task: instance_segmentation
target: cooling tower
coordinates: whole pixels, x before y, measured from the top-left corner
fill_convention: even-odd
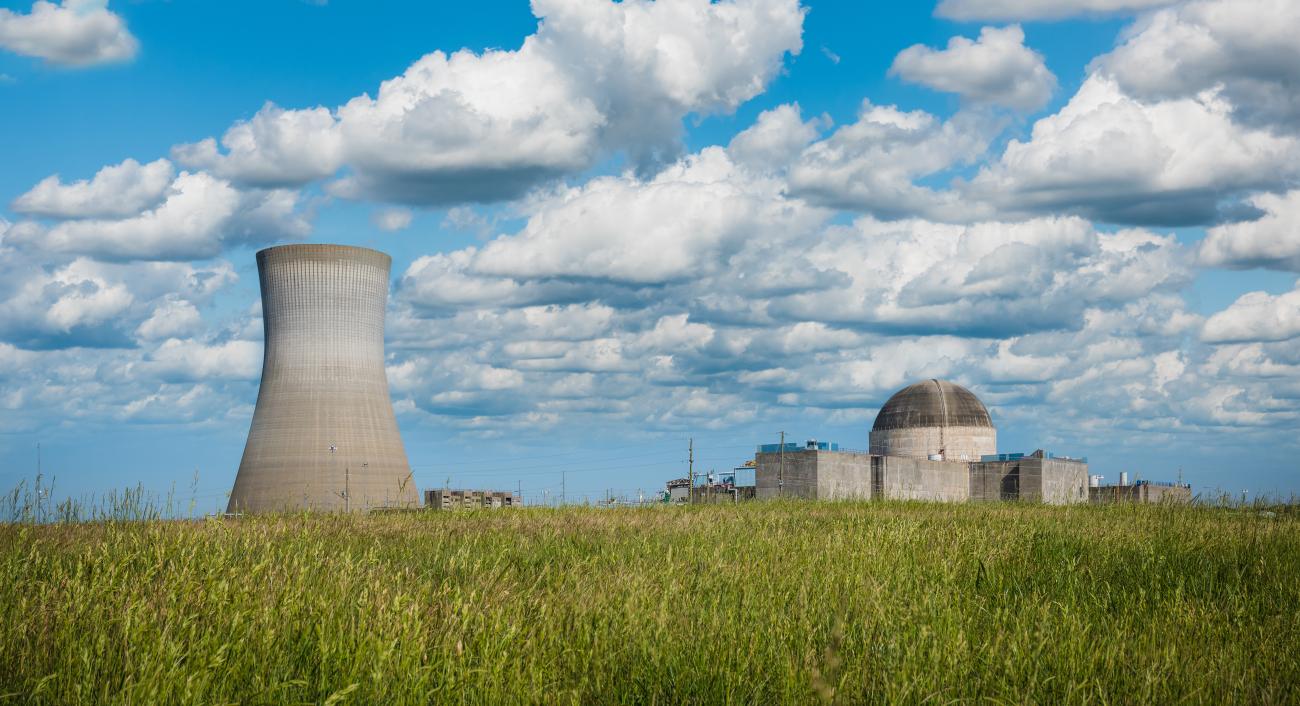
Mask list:
[[[229,503],[229,511],[255,512],[291,509],[360,510],[382,506],[411,506],[419,502],[391,404],[384,366],[384,323],[391,257],[366,248],[320,244],[271,247],[257,253],[265,338],[262,378],[249,434]]]

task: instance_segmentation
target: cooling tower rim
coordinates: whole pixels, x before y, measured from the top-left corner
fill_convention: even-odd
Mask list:
[[[339,244],[321,243],[297,243],[273,246],[260,250],[255,254],[259,265],[269,259],[323,259],[342,258],[360,261],[377,261],[387,268],[391,265],[391,256],[381,251],[365,247]]]

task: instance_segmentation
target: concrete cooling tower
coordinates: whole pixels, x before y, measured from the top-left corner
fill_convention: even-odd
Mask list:
[[[366,248],[320,244],[303,244],[268,248],[257,253],[264,321],[265,347],[261,384],[248,438],[229,502],[229,512],[254,512],[292,509],[361,510],[383,506],[414,506],[419,501],[391,404],[384,366],[384,323],[391,257]]]

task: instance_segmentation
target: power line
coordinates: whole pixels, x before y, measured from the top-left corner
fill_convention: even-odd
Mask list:
[[[500,463],[515,460],[527,460],[573,456],[586,456],[588,452],[580,451],[549,455],[484,459],[460,461],[456,465],[471,465],[485,463]],[[613,456],[584,460],[597,462],[608,460],[620,460],[634,458],[639,458],[673,452],[666,450],[657,450],[637,454]],[[755,449],[755,444],[745,444],[743,445],[715,446],[710,448],[722,450],[729,449]],[[434,468],[448,465],[443,463],[426,463],[422,464],[412,464],[411,468]],[[558,467],[569,464],[563,463],[546,464],[517,467],[518,468]],[[634,447],[622,447],[630,449]]]
[[[608,470],[635,468],[643,468],[673,465],[682,463],[682,459],[664,459],[664,460],[635,464],[628,464],[578,469],[574,469],[570,464],[558,464],[552,467],[558,470],[546,471],[531,471],[524,473],[518,473],[516,468],[486,469],[482,470],[470,469],[458,470],[454,465],[444,466],[443,470],[454,476],[509,475],[525,475],[529,476],[544,475],[551,475],[560,470],[568,470],[575,473],[596,472]],[[707,457],[711,460],[723,460],[735,458],[731,456],[723,457]],[[696,460],[705,460],[704,456]],[[553,466],[543,466],[548,469]]]

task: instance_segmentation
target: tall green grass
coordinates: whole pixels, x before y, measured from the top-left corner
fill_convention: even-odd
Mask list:
[[[578,508],[352,516],[313,514],[188,521],[151,521],[0,525],[0,702],[61,704],[316,703],[951,703],[1284,703],[1300,701],[1300,519],[1289,509],[1127,506],[1050,507],[1014,504],[781,503],[609,510]]]

